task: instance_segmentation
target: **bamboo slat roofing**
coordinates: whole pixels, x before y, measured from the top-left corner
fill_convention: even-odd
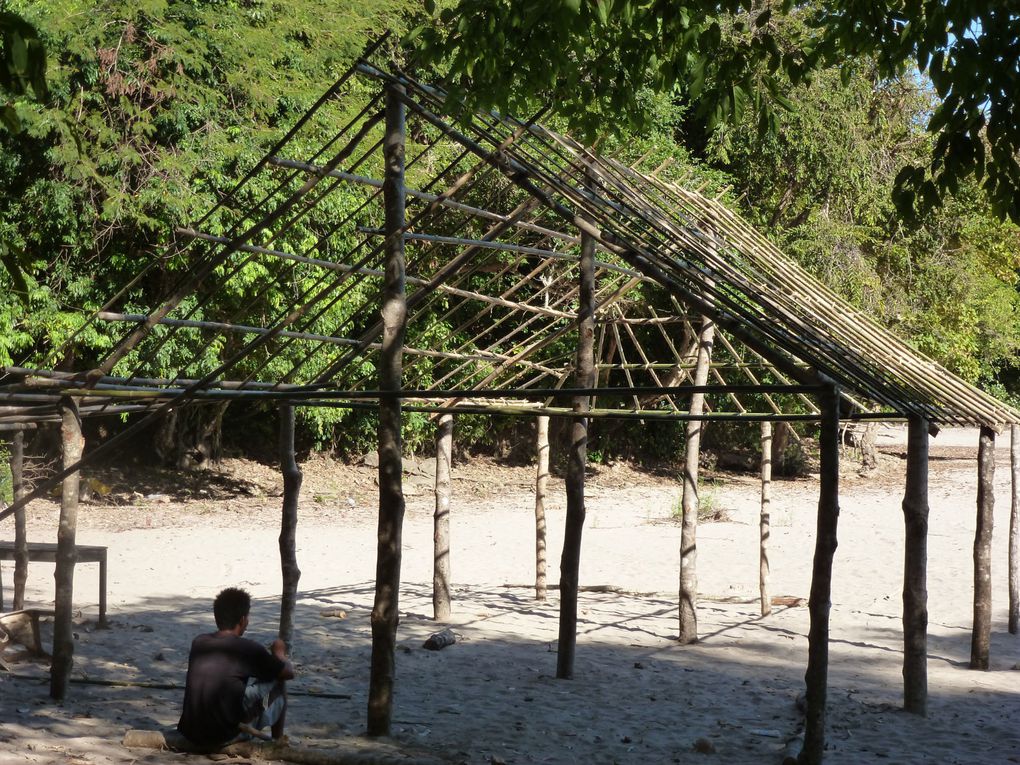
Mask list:
[[[840,385],[848,418],[922,416],[937,424],[1001,425],[1020,422],[1020,413],[958,378],[843,301],[719,203],[598,154],[537,124],[487,114],[453,117],[439,90],[362,60],[339,80],[292,130],[202,219],[175,232],[175,243],[89,319],[90,327],[110,335],[111,352],[79,374],[52,371],[76,340],[0,375],[0,429],[54,420],[60,395],[78,395],[84,414],[140,411],[187,401],[263,400],[327,407],[374,407],[379,336],[378,298],[383,277],[382,154],[383,89],[399,92],[409,117],[406,162],[407,322],[403,400],[410,411],[569,415],[575,341],[580,230],[597,239],[596,370],[592,415],[682,419],[686,414],[702,316],[711,317],[722,331],[714,346],[709,384],[711,419],[812,419],[818,414],[811,394],[830,381]],[[157,305],[138,305],[138,286],[157,275],[177,279]],[[308,131],[339,113],[354,114],[331,139],[310,152]]]

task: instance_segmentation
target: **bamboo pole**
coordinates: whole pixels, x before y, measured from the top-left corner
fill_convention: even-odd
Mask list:
[[[372,736],[389,735],[391,725],[395,668],[396,631],[399,619],[399,597],[402,527],[404,508],[402,481],[401,403],[397,398],[380,399],[378,428],[379,450],[379,512],[375,599],[371,615],[372,653],[368,707],[368,734]],[[380,355],[379,386],[382,391],[399,392],[402,378],[402,351],[407,315],[404,274],[405,260],[402,234],[404,223],[404,110],[399,97],[401,88],[389,85],[386,90],[386,134],[384,138],[386,254],[386,281],[383,289],[381,314],[383,348]]]
[[[711,249],[683,219],[676,216],[676,210],[686,208],[697,217],[711,219],[742,258],[713,259],[708,267],[719,275],[725,274],[724,280],[755,302],[761,310],[756,314],[749,314],[728,298],[726,303],[746,321],[770,332],[771,328],[760,323],[757,316],[774,315],[760,298],[765,293],[788,309],[777,314],[794,332],[787,336],[787,341],[806,350],[812,345],[826,354],[841,350],[826,339],[826,333],[815,333],[811,327],[825,326],[830,336],[842,328],[851,330],[843,350],[853,349],[854,357],[842,352],[843,363],[881,399],[883,394],[877,392],[872,382],[877,379],[857,359],[880,358],[884,363],[882,369],[895,371],[900,377],[917,381],[923,377],[927,384],[943,390],[942,383],[951,378],[931,362],[916,355],[894,337],[881,331],[869,333],[864,329],[865,341],[853,333],[864,322],[838,308],[843,303],[805,273],[798,273],[797,283],[776,289],[770,289],[778,275],[774,270],[786,262],[761,236],[740,239],[750,228],[718,204],[669,186],[674,196],[680,196],[680,203],[662,203],[658,215],[652,214],[648,199],[642,197],[648,192],[625,189],[626,205],[634,205],[634,215],[647,215],[646,222],[665,237],[665,241],[690,248],[706,259]],[[949,395],[947,400],[966,399],[977,405],[991,404],[1003,412],[1000,404],[974,390],[963,390],[965,383],[956,386],[956,396]],[[819,320],[819,314],[799,310],[804,304],[814,308],[834,309]],[[620,169],[617,162],[617,170],[632,178],[641,178],[646,183],[657,183],[627,168]],[[881,387],[899,386],[895,376],[886,375]],[[918,360],[924,369],[919,377],[911,377],[918,365],[912,365],[912,360]],[[585,198],[605,204],[599,194],[593,193]],[[933,399],[930,395],[923,395],[912,403]],[[895,347],[899,355],[889,354],[886,347]],[[632,263],[630,252],[623,256]],[[734,264],[746,265],[750,267],[734,268]],[[598,218],[594,210],[588,213]],[[695,269],[697,264],[686,264]],[[660,188],[666,188],[665,184],[659,183]],[[814,349],[808,353],[814,357]],[[908,363],[900,363],[903,357]],[[970,394],[979,394],[976,399]],[[901,386],[899,392],[907,390]]]
[[[28,542],[26,522],[26,510],[23,506],[15,515],[15,565],[13,579],[13,595],[12,610],[20,610],[24,608],[25,598],[25,589],[28,575],[29,561]],[[16,431],[11,440],[10,468],[12,477],[12,496],[14,500],[21,499],[26,493],[24,478],[24,431]],[[4,609],[0,603],[0,610]]]
[[[789,319],[787,329],[779,333],[761,320],[769,314],[767,303],[761,302],[761,291],[768,291],[776,276],[769,262],[775,255],[764,240],[753,242],[745,224],[713,202],[679,190],[670,191],[680,202],[661,203],[654,215],[647,188],[630,188],[599,171],[596,183],[581,183],[578,161],[566,175],[540,151],[538,157],[524,154],[519,146],[497,156],[459,131],[451,131],[458,141],[512,175],[513,181],[540,197],[548,205],[572,220],[588,215],[599,221],[624,219],[630,230],[620,231],[620,226],[606,224],[614,233],[603,244],[632,263],[642,260],[661,273],[656,263],[669,266],[665,259],[684,246],[702,250],[705,244],[687,229],[686,216],[714,216],[731,239],[738,266],[731,285],[748,297],[758,311],[746,310],[740,302],[717,292],[726,299],[727,326],[736,314],[779,342],[786,342],[812,356],[829,353],[835,348],[822,333],[807,332],[803,311],[796,309],[803,296],[801,290],[792,290],[783,316]],[[852,373],[887,404],[897,401],[909,409],[932,408],[939,401],[955,398],[914,386],[913,393],[921,396],[912,400],[899,395],[909,390],[896,375],[885,375],[879,384],[879,372],[895,368],[898,374],[910,368],[912,354],[906,348],[906,364],[883,348],[884,333],[878,332],[866,342],[855,345],[853,352],[840,355],[842,366],[852,367]],[[660,258],[648,260],[657,243],[647,235],[660,234],[660,243],[673,242],[676,246]],[[813,306],[817,284],[806,278],[793,286],[804,286]],[[937,386],[941,375],[923,371],[915,381],[923,379]],[[421,116],[442,126],[444,121],[417,104]],[[710,266],[728,274],[735,268],[717,258]],[[601,161],[631,179],[642,178],[638,173]],[[598,183],[607,188],[616,183],[617,197],[608,201]],[[997,409],[1005,414],[991,422],[1013,421],[1016,415],[1005,408]],[[882,368],[860,363],[866,358],[883,358]],[[560,138],[534,127],[533,133],[555,141]],[[574,212],[558,203],[557,194],[575,206]],[[978,396],[973,402],[979,406],[991,402],[988,396]],[[492,140],[483,128],[471,127],[486,140]],[[827,310],[831,307],[823,293],[820,306]],[[530,177],[544,185],[540,188],[528,181]],[[590,157],[577,146],[574,153]],[[967,399],[967,392],[957,389],[957,393]],[[817,324],[817,312],[809,316]],[[782,367],[782,359],[772,359]],[[841,322],[836,311],[836,326]],[[744,335],[745,342],[754,339]],[[646,176],[640,181],[647,186]]]
[[[431,203],[435,203],[444,207],[493,221],[509,222],[516,227],[529,232],[540,234],[544,237],[557,239],[576,245],[579,241],[578,237],[531,223],[518,221],[511,221],[509,217],[486,209],[466,204],[431,193],[425,192],[408,187],[405,190],[407,197]],[[383,182],[376,179],[336,170],[326,172],[321,167],[308,163],[271,156],[269,163],[276,166],[318,174],[323,174],[346,181],[375,188],[382,188]]]
[[[549,475],[549,416],[542,415],[535,418],[536,424],[536,449],[537,465],[535,510],[536,532],[536,560],[535,599],[543,602],[547,599],[547,527],[545,504]]]
[[[572,421],[566,480],[567,510],[560,573],[560,615],[556,678],[572,679],[576,644],[577,607],[582,534],[586,511],[584,493],[588,430],[588,420],[581,417]],[[594,382],[594,333],[595,291],[594,264],[595,238],[584,230],[582,236],[576,372],[578,387],[592,386]],[[572,407],[576,413],[582,414],[589,409],[590,404],[588,396],[577,396]]]
[[[279,636],[291,649],[293,636],[293,619],[299,582],[301,574],[296,555],[296,533],[299,498],[303,475],[296,461],[295,450],[295,413],[293,405],[284,405],[279,408],[279,447],[283,488],[282,516],[279,543],[282,577],[282,587]]]
[[[58,701],[65,698],[73,662],[74,642],[72,632],[73,592],[73,579],[76,560],[76,548],[75,544],[80,472],[71,472],[62,482],[55,571],[55,604],[53,645],[51,669],[50,697]],[[74,401],[68,397],[60,403],[61,425],[62,462],[65,468],[77,464],[80,460],[84,444],[81,428],[81,420]]]
[[[994,463],[995,433],[990,427],[981,427],[979,436],[978,465],[977,516],[973,553],[974,569],[974,602],[970,668],[984,670],[989,668],[992,597],[991,586],[991,551],[993,531],[994,491]]]
[[[302,186],[279,205],[268,215],[232,239],[218,254],[204,259],[185,275],[173,293],[154,311],[150,313],[145,323],[136,328],[118,344],[98,368],[97,373],[106,374],[142,340],[151,332],[154,327],[194,291],[195,286],[210,275],[235,252],[288,213],[303,200],[322,180],[322,176],[311,176]],[[341,164],[365,135],[376,125],[380,115],[371,115],[362,126],[352,142],[326,163],[325,169],[332,170]]]
[[[1008,573],[1009,587],[1009,633],[1016,635],[1020,626],[1020,575],[1017,570],[1020,566],[1020,425],[1013,424],[1011,428],[1011,505],[1009,539]]]
[[[761,427],[761,463],[760,467],[761,483],[761,503],[759,529],[760,533],[759,571],[760,612],[763,617],[771,614],[771,601],[768,589],[768,584],[770,569],[768,550],[771,532],[770,527],[772,464],[771,452],[772,448],[772,422],[762,422]]]
[[[434,513],[434,552],[433,597],[434,621],[447,622],[451,615],[451,572],[450,539],[451,475],[453,429],[453,414],[445,413],[439,417],[436,436],[435,508]]]
[[[929,423],[922,418],[910,416],[908,427],[908,446],[905,496],[902,505],[905,524],[905,552],[903,598],[904,655],[903,662],[904,694],[904,710],[925,717],[927,713],[927,551],[928,516],[928,465]]]
[[[698,490],[698,466],[700,455],[700,441],[705,422],[693,418],[688,422],[685,449],[685,465],[683,476],[682,511],[683,511],[680,550],[679,605],[678,613],[679,643],[684,644],[696,643],[698,639],[697,620],[697,544],[696,539],[699,507]],[[693,381],[695,386],[704,386],[707,380],[715,332],[715,323],[707,317],[703,317],[698,346],[698,362]],[[692,417],[699,417],[704,411],[705,402],[703,393],[693,393],[688,411]]]
[[[809,607],[810,617],[808,666],[805,677],[806,691],[805,734],[804,746],[799,761],[803,765],[820,765],[823,760],[826,707],[830,602],[833,558],[837,547],[837,527],[839,511],[839,390],[834,386],[821,396],[819,402],[823,415],[820,434],[820,492]]]

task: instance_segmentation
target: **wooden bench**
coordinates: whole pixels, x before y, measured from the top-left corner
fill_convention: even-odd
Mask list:
[[[107,597],[107,547],[102,546],[76,545],[76,563],[99,563],[99,625],[106,626]],[[28,547],[29,562],[56,562],[57,543],[49,543],[29,542]],[[15,542],[0,540],[0,561],[6,560],[15,561]],[[0,611],[3,611],[3,589],[2,578],[0,578]]]

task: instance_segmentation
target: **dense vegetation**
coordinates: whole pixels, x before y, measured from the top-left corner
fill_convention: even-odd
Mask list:
[[[720,192],[815,274],[963,377],[1015,399],[1020,393],[1020,229],[1002,219],[1001,189],[978,174],[959,172],[908,218],[897,211],[911,173],[945,154],[939,135],[924,129],[933,115],[943,114],[947,89],[913,70],[889,65],[886,50],[865,40],[837,67],[831,57],[806,55],[807,16],[720,7],[698,29],[716,62],[690,71],[646,58],[619,13],[645,5],[619,2],[511,3],[493,0],[450,3],[445,26],[414,0],[13,0],[7,5],[40,31],[49,54],[48,91],[40,105],[26,86],[11,96],[7,131],[0,128],[0,241],[8,267],[0,273],[0,364],[41,359],[134,274],[138,262],[169,244],[174,226],[189,224],[307,108],[369,41],[386,29],[402,34],[421,23],[430,46],[441,44],[428,30],[467,29],[496,36],[522,24],[521,13],[579,14],[598,33],[593,48],[564,49],[564,60],[588,60],[620,76],[611,83],[548,66],[543,75],[589,111],[578,127],[600,133],[606,148],[628,158],[673,159],[672,172]],[[306,412],[305,443],[333,446],[337,427],[364,436],[344,439],[351,450],[368,443],[373,427],[362,413]],[[537,68],[518,60],[510,78],[497,57],[481,56],[474,64],[507,83],[521,83],[508,102],[523,107],[542,95]],[[169,257],[130,293],[128,302],[142,308],[173,281],[176,263]],[[45,358],[52,366],[80,368],[107,350],[111,338],[90,331],[77,342],[77,358]],[[466,423],[490,447],[516,440],[505,427]],[[157,376],[190,350],[170,345],[145,370]],[[633,106],[641,117],[626,123],[606,119]],[[323,222],[312,216],[294,236],[312,235]],[[423,419],[413,424],[412,445],[428,438]],[[670,453],[681,441],[669,433],[658,451]],[[223,231],[230,219],[217,217],[204,228]],[[615,451],[628,451],[618,431],[611,442]],[[591,451],[609,456],[609,438]],[[452,58],[441,65],[464,68],[466,59]],[[225,349],[209,348],[210,366]],[[218,295],[224,312],[234,295]],[[268,291],[267,302],[287,299]]]

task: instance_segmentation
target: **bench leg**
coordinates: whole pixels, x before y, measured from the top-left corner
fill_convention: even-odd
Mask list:
[[[100,569],[99,574],[99,619],[98,626],[103,627],[107,627],[107,559],[105,553],[101,558],[99,562]]]

